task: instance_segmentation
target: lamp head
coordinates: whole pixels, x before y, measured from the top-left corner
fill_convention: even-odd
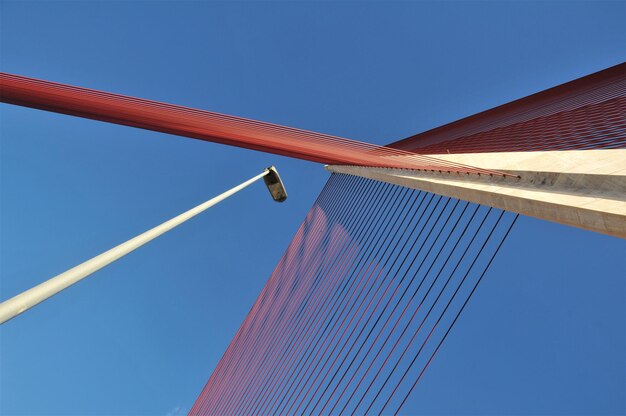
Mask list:
[[[287,198],[287,192],[275,167],[273,166],[266,169],[269,173],[263,177],[265,183],[274,201],[279,202],[284,202]]]

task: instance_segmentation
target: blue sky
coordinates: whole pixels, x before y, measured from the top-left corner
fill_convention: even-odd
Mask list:
[[[285,204],[274,204],[260,183],[0,328],[0,413],[4,415],[184,414],[191,406],[328,176],[317,164],[146,131],[9,106],[0,105],[1,219],[0,296],[8,298],[185,210],[275,163],[291,196]],[[295,2],[0,2],[0,67],[3,71],[190,106],[384,144],[624,61],[625,2],[368,2],[317,3]],[[523,217],[456,327],[404,409],[411,414],[625,414],[626,243],[621,240]]]

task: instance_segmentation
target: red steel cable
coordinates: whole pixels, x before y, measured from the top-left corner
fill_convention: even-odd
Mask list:
[[[285,253],[275,268],[268,281],[262,290],[250,311],[229,345],[213,373],[207,383],[207,388],[210,387],[212,379],[220,374],[221,370],[221,366],[225,365],[229,359],[229,355],[237,351],[233,351],[238,345],[239,337],[249,329],[250,321],[257,314],[260,304],[264,304],[269,291],[277,283],[278,277],[286,260],[289,256],[290,251],[296,247],[306,227],[309,222],[312,211],[309,211],[304,221],[296,233]],[[321,192],[318,196],[314,204],[318,204],[325,195],[324,191],[328,186],[330,182],[327,182]],[[268,306],[266,303],[264,306]]]
[[[344,349],[348,344],[353,335],[358,328],[364,329],[369,319],[363,320],[366,315],[372,304],[377,298],[379,299],[374,308],[374,312],[385,297],[390,287],[395,282],[394,275],[389,279],[382,294],[379,298],[378,294],[385,280],[383,273],[387,268],[387,264],[398,245],[402,242],[402,238],[399,238],[387,256],[387,251],[392,245],[387,245],[384,252],[381,257],[385,259],[374,280],[381,283],[369,299],[369,301],[360,314],[361,308],[369,294],[366,294],[357,310],[345,327],[339,339],[343,340],[343,344],[339,350],[333,361],[330,365],[321,381],[317,385],[316,389],[313,393],[312,398],[316,395],[340,356]],[[319,377],[324,371],[328,362],[333,355],[339,343],[334,348],[328,355],[323,353],[326,358],[323,364],[321,364],[320,371],[310,384],[309,389],[303,395],[299,405],[294,411],[295,414],[301,414],[306,412],[308,405],[299,413],[300,407],[316,383]],[[408,208],[405,216],[394,234],[393,241],[400,230],[404,229],[403,225],[405,220],[409,218],[409,224],[412,219],[409,215],[420,196],[420,192],[416,192],[412,202]],[[353,327],[351,325],[358,314],[358,319]],[[345,335],[351,327],[350,335]],[[316,368],[320,364],[321,360],[316,364]],[[362,321],[365,322],[363,326],[360,325]],[[291,407],[296,403],[295,400]],[[395,256],[394,261],[398,259]],[[287,412],[288,414],[291,410],[291,408]],[[391,269],[394,268],[392,264]]]
[[[311,355],[316,349],[323,337],[331,322],[333,322],[330,331],[334,329],[339,319],[343,314],[348,304],[344,301],[350,293],[351,300],[363,285],[364,288],[365,278],[368,270],[372,267],[371,263],[366,269],[366,264],[362,261],[368,258],[369,254],[362,254],[358,261],[350,271],[349,286],[347,284],[333,301],[331,308],[328,313],[332,312],[330,320],[321,335],[317,338],[306,357],[302,355],[295,368],[299,368],[298,373],[303,369]],[[373,216],[376,224],[373,231],[366,228],[376,239],[375,247],[384,233],[385,220],[377,220]],[[288,393],[297,377],[293,378],[294,374],[292,374],[279,384],[281,386],[288,384],[286,394]],[[280,408],[286,396],[281,394],[273,399],[269,405],[272,409],[279,397],[283,397],[278,404],[276,408]],[[373,249],[370,248],[372,240],[368,240],[368,242],[364,247],[365,253],[371,253]],[[394,186],[392,201],[396,201],[399,195],[398,188]],[[264,407],[260,407],[260,413],[266,413]],[[341,311],[335,308],[341,307]],[[359,277],[352,280],[354,276]],[[382,211],[377,213],[382,214]],[[301,363],[304,366],[300,367]]]
[[[236,362],[235,373],[229,377],[230,384],[234,383],[238,383],[237,389],[231,388],[229,392],[241,391],[243,386],[239,383],[243,382],[240,377],[243,370],[242,365],[244,360],[241,359]],[[316,216],[314,219],[316,223],[313,227],[306,232],[307,236],[316,235],[320,232],[324,232],[324,228],[327,224],[323,221],[316,221],[322,217]],[[298,291],[295,295],[291,294],[290,300],[297,302],[308,292],[305,284],[300,284]],[[275,320],[276,318],[276,309],[270,311],[270,315],[265,317],[265,320],[271,321],[265,324],[271,329],[278,327]],[[254,342],[258,343],[259,339],[263,332],[263,328],[259,328],[249,337],[253,338]],[[252,352],[256,351],[256,345],[252,345],[240,353],[244,358]],[[291,269],[281,270],[281,277],[292,275]],[[289,295],[288,291],[282,291],[283,299]],[[307,275],[297,280],[304,281],[308,281]],[[296,266],[295,261],[290,261],[290,266]],[[279,299],[275,299],[272,303],[274,307]],[[228,396],[225,394],[220,397],[225,400]],[[248,372],[251,370],[248,366],[244,371]],[[317,206],[321,205],[325,201],[320,201]],[[323,196],[328,196],[328,193],[324,193]],[[303,248],[301,244],[299,251]],[[301,265],[301,262],[296,265]],[[299,252],[296,256],[300,254]],[[272,339],[270,335],[270,340]]]
[[[375,345],[380,345],[377,342],[380,336],[384,331],[388,323],[391,319],[398,306],[399,306],[408,290],[421,269],[423,261],[415,272],[412,279],[410,281],[403,292],[392,310],[389,314],[385,322],[364,356],[363,359],[348,382],[345,388],[335,402],[335,405],[331,408],[329,414],[333,412],[335,408],[341,400],[348,387],[360,369],[362,364],[365,360]],[[378,323],[384,314],[384,312],[389,306],[397,291],[400,287],[406,276],[411,267],[410,265],[404,274],[401,279],[400,283],[392,294],[383,308],[383,311],[380,313],[375,322],[356,353],[355,353],[354,357],[345,371],[343,375],[336,385],[320,411],[322,414],[329,403],[338,387],[339,387],[345,376],[356,359],[359,355],[362,349],[366,344],[371,334],[372,334]],[[430,270],[441,253],[441,249],[440,251],[431,264],[431,267],[426,272],[422,281],[418,287],[419,288],[428,274],[429,274]],[[454,225],[453,224],[452,229],[455,229],[463,215],[469,204],[467,202],[461,214]],[[374,358],[372,362],[376,361],[377,357],[383,350],[387,342],[384,342],[379,346],[377,355]],[[450,232],[445,242],[443,243],[442,248],[446,246],[447,239],[454,233]],[[416,252],[416,257],[420,254],[422,247],[421,247],[417,254]],[[414,245],[419,239],[419,234],[413,244]],[[426,259],[430,253],[430,249],[429,252],[425,255],[424,259]],[[395,326],[393,327],[390,333],[394,333]],[[365,371],[363,378],[367,375],[368,371]],[[442,225],[442,230],[445,228],[446,224]],[[323,397],[323,392],[321,397],[320,395],[320,402]],[[436,242],[436,238],[433,242],[433,246]],[[398,270],[398,271],[402,269],[402,264]],[[316,405],[311,411],[315,411]],[[404,257],[403,262],[407,259],[407,257]],[[347,358],[351,351],[349,351],[346,357]],[[451,216],[454,211],[454,207],[451,214]],[[399,317],[402,319],[403,314]],[[351,397],[346,401],[349,402]],[[450,218],[449,216],[446,223]],[[358,390],[358,384],[356,388]],[[426,240],[429,238],[427,236]],[[413,251],[411,249],[409,252]],[[458,200],[457,203],[458,206]]]
[[[255,396],[255,394],[250,394],[244,393],[244,395],[251,396]],[[267,368],[271,363],[266,362],[264,363]],[[341,212],[345,213],[345,210],[340,210],[342,211],[338,211]],[[286,328],[281,328],[281,330],[283,330]],[[315,280],[320,280],[316,278]],[[316,296],[318,296],[317,294]]]
[[[422,349],[429,340],[441,319],[444,315],[453,300],[473,268],[497,227],[505,212],[501,211],[497,220],[475,257],[472,263],[463,277],[443,312],[427,336],[419,352],[415,354],[411,363],[414,363]],[[380,387],[378,392],[373,399],[365,412],[369,411],[391,377],[391,376],[414,341],[433,310],[435,306],[447,287],[452,278],[453,274],[450,274],[445,284],[423,319],[418,328],[413,334],[405,348],[394,366],[391,372]],[[388,397],[383,408],[381,413],[387,405],[397,389],[407,375],[411,365],[408,366],[393,391]],[[483,221],[476,232],[476,236],[484,224]],[[493,209],[490,208],[485,217],[485,220]],[[413,318],[417,315],[414,313]]]
[[[416,379],[398,407],[394,415],[398,414],[415,387],[432,361],[434,357],[447,337],[468,303],[478,286],[481,282],[485,274],[501,248],[504,242],[507,238],[511,230],[520,215],[516,214],[513,220],[509,226],[504,236],[493,253],[487,265],[483,271],[467,297],[440,341]]]
[[[292,319],[287,325],[278,325],[273,330],[273,334],[271,329],[269,337],[280,337],[280,333],[285,332],[289,333],[292,328],[297,327],[298,323],[303,317],[307,317],[311,315],[313,307],[307,310],[305,315],[301,314],[295,317],[295,321]],[[314,306],[318,298],[331,290],[330,282],[322,284],[322,291],[318,292],[319,286],[312,288],[309,298],[302,301],[306,304]],[[340,240],[333,240],[329,252],[333,253],[336,252],[341,248],[345,248],[344,239]],[[260,360],[265,368],[273,367],[272,363],[274,362],[275,357],[268,358],[265,356]],[[316,271],[304,265],[298,264],[312,277],[308,277],[314,280],[318,283],[323,283],[312,274]],[[243,398],[253,397],[257,395],[253,392],[249,392],[244,386],[240,386],[242,391]],[[328,247],[324,240],[319,246],[322,251],[326,252]],[[274,349],[280,350],[285,342],[284,341]],[[333,214],[339,213],[343,214],[346,212],[341,210],[333,212]],[[253,373],[254,368],[248,368],[248,372]],[[340,208],[342,204],[333,204]],[[326,238],[330,235],[327,231]],[[334,221],[334,218],[330,217],[331,221]],[[310,253],[304,253],[308,256]],[[262,377],[258,374],[255,375]]]
[[[368,367],[354,388],[352,393],[348,398],[343,408],[340,410],[341,415],[358,389],[367,376],[369,372],[384,349],[392,335],[396,333],[396,329],[407,311],[413,299],[417,294],[422,286],[432,267],[435,264],[433,260],[429,269],[423,276],[418,286],[404,308],[382,344],[377,344],[379,337],[383,334],[385,329],[397,310],[413,282],[428,255],[426,255],[418,268],[415,272],[413,277],[403,292],[374,340],[342,392],[331,409],[330,411],[331,415],[335,408],[340,402],[343,396],[350,386],[374,346],[379,346],[378,350]],[[476,206],[469,220],[457,240],[451,252],[454,252],[466,232],[478,210],[479,206]],[[440,268],[435,279],[437,279],[448,263],[450,256],[449,256]],[[412,268],[412,263],[407,269],[406,273]],[[332,393],[325,405],[326,406],[332,397]],[[413,263],[419,254],[419,251],[414,258]],[[459,221],[464,214],[459,215]],[[358,351],[354,358],[357,359]],[[467,207],[466,204],[463,213]],[[419,241],[419,235],[416,241]]]
[[[459,120],[390,144],[389,147],[425,154],[468,153],[617,148],[626,148],[626,63],[618,65]],[[581,125],[589,125],[590,129],[585,132]]]
[[[312,336],[316,332],[306,328],[313,327],[320,327],[315,323],[320,321],[313,318],[323,316],[328,305],[324,306],[320,301],[327,299],[335,291],[336,285],[340,283],[340,279],[347,265],[352,261],[357,250],[354,242],[350,242],[347,246],[342,249],[337,258],[342,259],[342,262],[334,262],[334,269],[339,269],[338,273],[330,271],[327,273],[331,276],[335,276],[331,286],[326,286],[322,292],[317,293],[315,298],[303,319],[294,323],[293,331],[288,330],[286,331],[292,333],[283,345],[282,352],[277,352],[272,359],[276,362],[275,366],[268,362],[268,367],[273,367],[271,371],[266,372],[265,380],[260,388],[263,393],[263,396],[267,396],[274,385],[273,380],[282,378],[288,368],[292,367],[294,358],[298,356],[298,352],[307,344],[308,337]],[[254,404],[250,399],[247,404],[243,404],[244,413],[247,413],[246,409]],[[262,397],[257,397],[257,406],[262,401]],[[322,270],[322,277],[325,273]],[[317,278],[321,275],[318,273]],[[266,388],[269,384],[270,388]]]
[[[258,330],[256,323],[250,323],[246,320],[240,329],[244,331],[247,337],[239,344],[234,346],[233,350],[220,363],[225,366],[224,371],[230,370],[231,375],[232,373],[232,369],[228,369],[231,363],[231,357],[238,357],[248,348],[249,340],[254,337]],[[228,391],[231,386],[227,385],[217,385],[212,389],[217,398],[224,397],[221,394],[224,390]],[[257,321],[263,318],[258,315],[263,315],[263,310],[251,310],[251,316]],[[277,276],[282,283],[282,274],[280,273],[281,269],[277,268],[276,272],[272,275],[272,279]],[[264,304],[265,310],[273,311],[271,303],[269,301]],[[290,247],[295,247],[299,239],[300,232],[293,238],[294,244]],[[229,380],[229,376],[224,375],[220,381]],[[223,368],[219,368],[215,371],[221,376],[220,370]],[[308,217],[303,225],[308,225]],[[279,290],[276,286],[273,290]],[[289,254],[289,249],[286,255],[287,257]],[[281,263],[280,266],[285,263]]]
[[[419,303],[415,308],[404,328],[399,335],[398,338],[387,354],[385,359],[379,368],[374,378],[362,394],[360,399],[353,410],[353,414],[358,408],[366,396],[376,379],[380,374],[388,361],[392,356],[396,348],[400,343],[404,335],[408,329],[426,301],[429,294],[434,287],[440,275],[437,275],[431,283],[427,291],[422,297]],[[475,239],[478,232],[478,230],[471,239],[462,255],[459,259],[455,268],[448,276],[447,282],[449,282],[464,258]],[[401,320],[406,310],[410,307],[412,302],[419,291],[419,286],[414,294],[408,302],[398,320]],[[488,211],[479,225],[478,229],[479,231],[487,218],[490,211]],[[427,318],[425,318],[419,328],[414,332],[413,337],[415,337]],[[399,364],[399,360],[390,373],[388,379],[394,372],[395,368]],[[348,404],[346,403],[340,413],[343,413]],[[366,376],[365,373],[362,378]],[[424,261],[427,257],[426,255]]]
[[[476,168],[396,149],[389,148],[307,131],[195,109],[46,81],[0,72],[0,101],[7,103],[167,133],[293,157],[321,163],[398,168],[505,176],[506,174],[490,170]]]

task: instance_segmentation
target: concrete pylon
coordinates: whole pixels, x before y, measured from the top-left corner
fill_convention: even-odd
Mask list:
[[[415,171],[403,169],[376,168],[356,166],[330,165],[325,168],[331,172],[354,175],[439,194],[514,212],[525,215],[593,231],[621,238],[626,238],[626,149],[603,149],[599,150],[582,150],[448,154],[431,154],[430,157],[511,174],[515,176],[498,177],[486,175]]]

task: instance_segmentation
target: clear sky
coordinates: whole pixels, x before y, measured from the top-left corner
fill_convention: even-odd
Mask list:
[[[177,214],[275,164],[282,175],[290,196],[286,204],[273,204],[262,184],[256,185],[0,328],[0,415],[165,415],[186,414],[328,176],[321,165],[178,137],[1,104],[1,299],[8,298]],[[384,144],[616,64],[625,59],[625,2],[353,2],[331,3],[277,2],[14,2],[0,1],[0,67],[3,71],[190,106]],[[404,410],[412,414],[626,414],[626,243],[622,240],[522,217],[483,283]]]

